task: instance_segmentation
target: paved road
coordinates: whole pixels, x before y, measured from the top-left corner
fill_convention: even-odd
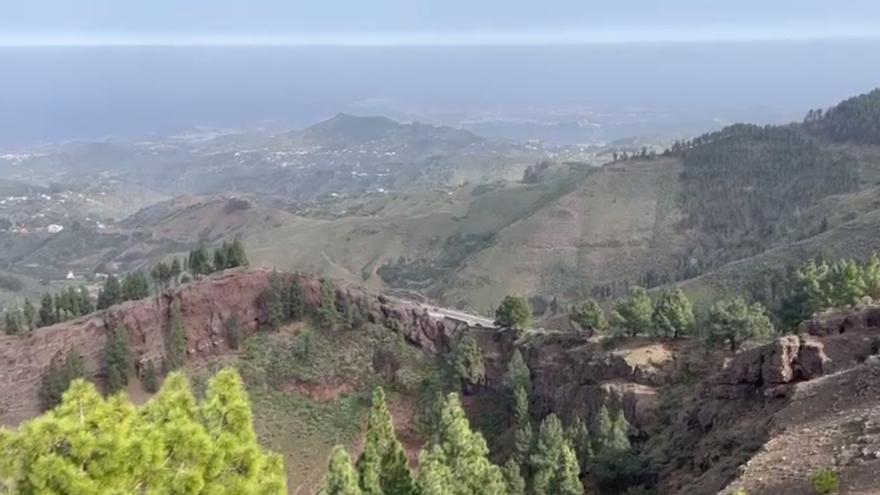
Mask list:
[[[456,320],[462,321],[471,326],[475,327],[496,328],[494,320],[483,316],[475,315],[453,309],[440,307],[411,300],[403,299],[392,296],[385,296],[389,299],[391,299],[398,303],[411,306],[423,311],[427,311],[431,317],[439,319],[450,318]]]
[[[470,314],[456,310],[446,308],[432,307],[428,307],[428,311],[431,316],[439,318],[444,318],[446,317],[466,322],[470,326],[478,326],[488,328],[495,328],[496,326],[494,320],[489,318]]]

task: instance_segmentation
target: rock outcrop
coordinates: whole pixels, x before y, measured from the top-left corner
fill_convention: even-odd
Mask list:
[[[128,302],[70,321],[35,330],[30,336],[0,336],[0,424],[15,424],[39,413],[38,392],[43,375],[51,361],[74,349],[82,355],[91,378],[100,383],[103,379],[100,363],[109,331],[122,327],[128,332],[136,362],[136,374],[150,361],[160,366],[165,354],[165,339],[170,326],[171,307],[179,302],[186,338],[188,359],[197,359],[228,352],[225,336],[226,324],[233,317],[238,319],[245,336],[267,322],[267,312],[263,294],[270,285],[271,271],[236,269],[197,279],[174,290],[141,300]],[[483,348],[489,380],[499,378],[511,349],[512,335],[485,328],[469,328],[467,323],[452,318],[435,316],[422,304],[390,298],[370,293],[359,287],[335,283],[336,306],[344,311],[349,305],[356,304],[370,322],[381,325],[404,336],[407,341],[431,353],[445,353],[463,332],[471,332]],[[302,274],[279,274],[280,277],[297,277],[303,289],[307,306],[314,310],[322,304],[322,278]]]

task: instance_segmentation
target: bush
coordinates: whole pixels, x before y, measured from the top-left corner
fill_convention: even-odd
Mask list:
[[[813,474],[811,478],[811,483],[815,492],[819,495],[829,495],[838,493],[840,484],[838,473],[831,469],[823,469]]]

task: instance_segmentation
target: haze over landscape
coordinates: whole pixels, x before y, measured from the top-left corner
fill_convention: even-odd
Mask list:
[[[880,70],[880,4],[872,1],[623,1],[377,0],[372,2],[31,0],[7,2],[0,16],[0,339],[0,494],[531,495],[866,495],[880,493]]]

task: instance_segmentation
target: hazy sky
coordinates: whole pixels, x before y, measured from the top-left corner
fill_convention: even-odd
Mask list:
[[[513,44],[655,41],[688,41],[795,40],[841,38],[880,38],[880,0],[745,0],[725,1],[703,0],[431,0],[4,0],[0,22],[0,45],[107,44],[340,44],[360,45]]]

